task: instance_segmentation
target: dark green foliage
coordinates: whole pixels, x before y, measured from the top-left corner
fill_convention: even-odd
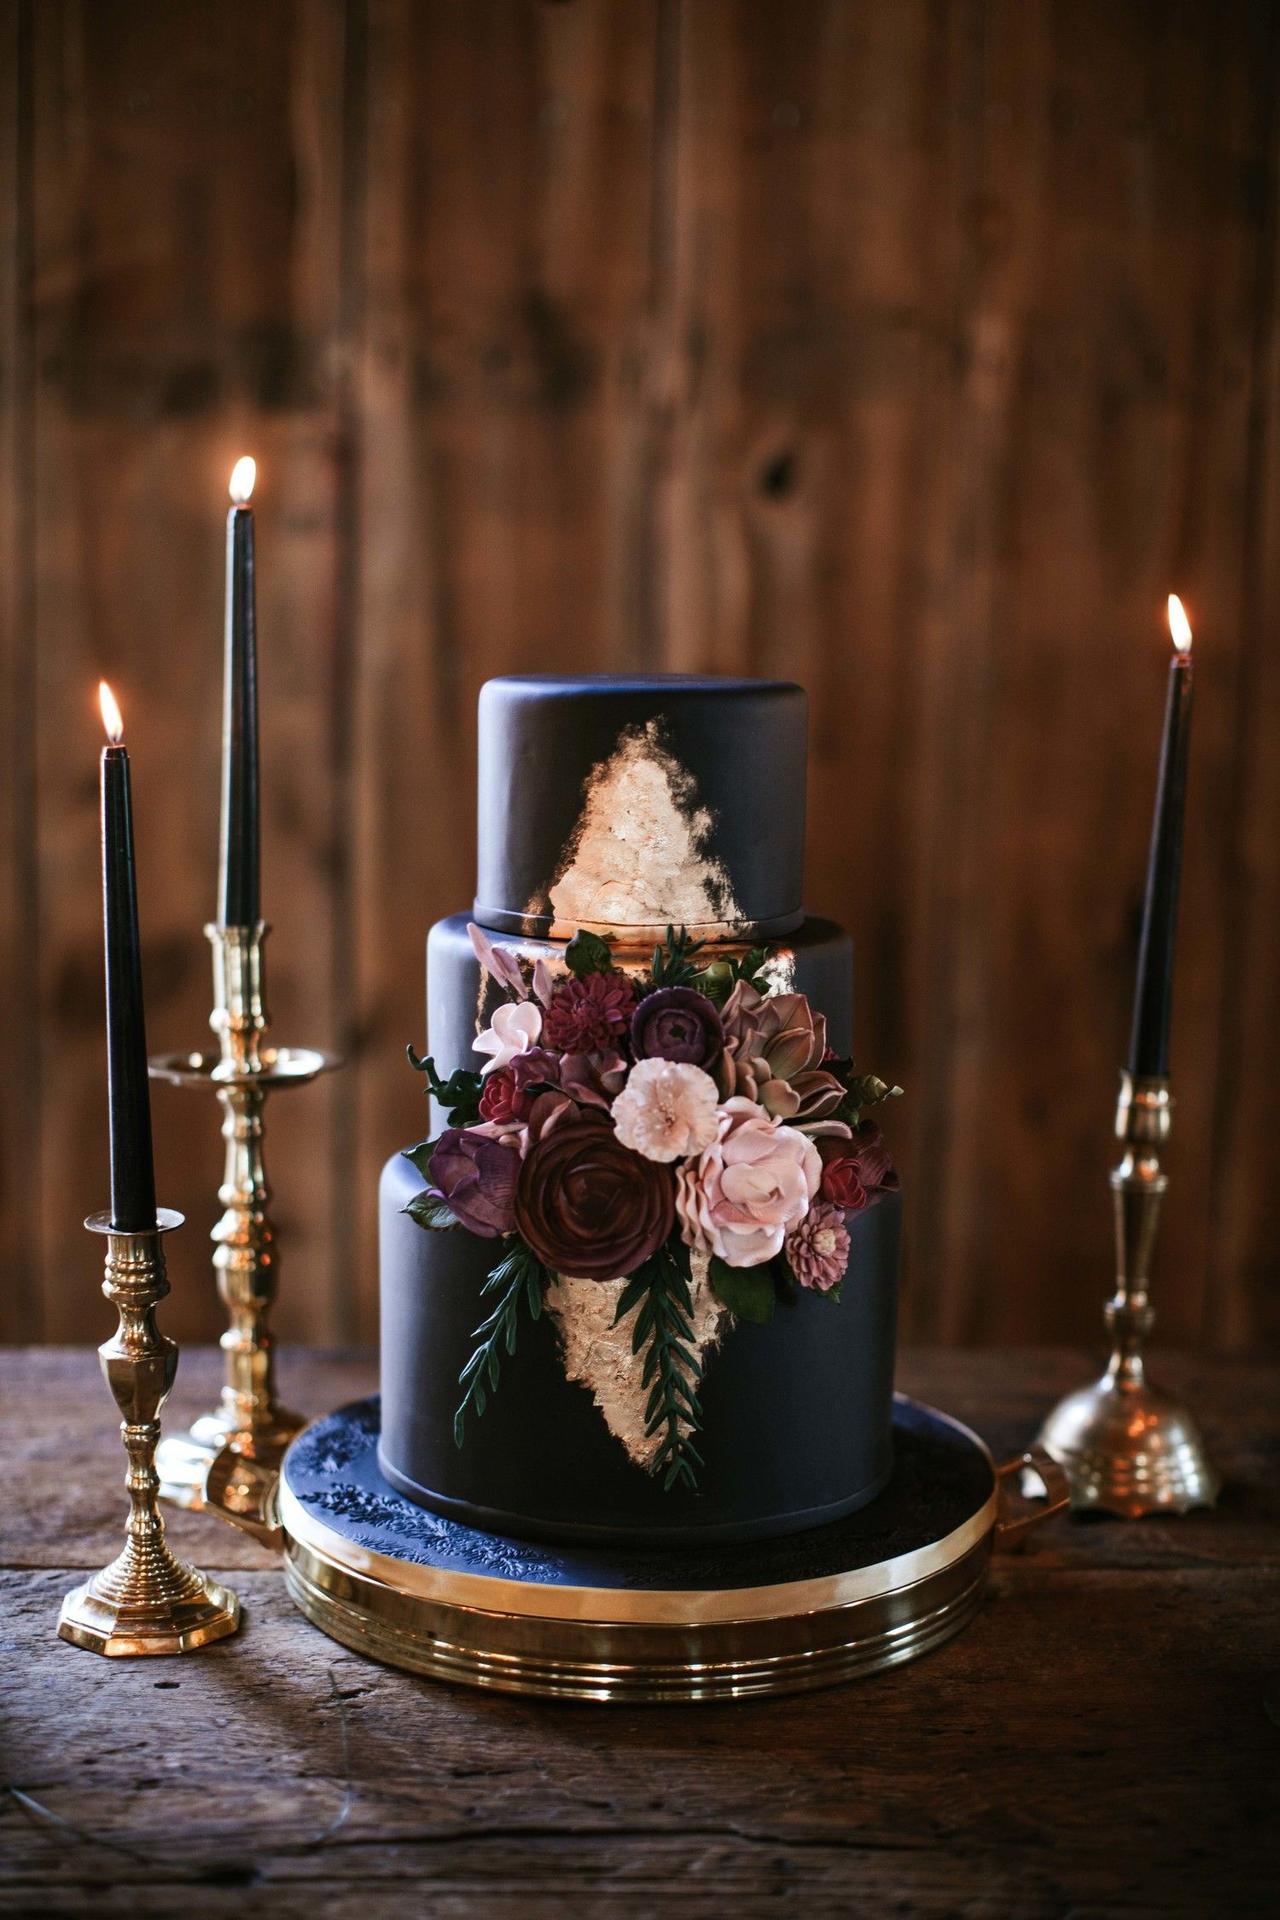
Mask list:
[[[662,1433],[662,1442],[649,1471],[663,1476],[664,1491],[680,1481],[691,1490],[696,1489],[696,1467],[704,1464],[692,1437],[703,1420],[697,1392],[702,1370],[693,1348],[692,1306],[688,1250],[674,1235],[628,1282],[618,1301],[615,1325],[636,1310],[632,1339],[632,1353],[645,1352],[641,1384],[650,1389],[645,1411],[647,1437]]]
[[[411,1162],[428,1182],[431,1180],[430,1165],[431,1157],[439,1141],[428,1139],[402,1151],[403,1156]]]
[[[479,1102],[484,1083],[480,1074],[463,1068],[456,1069],[447,1081],[441,1079],[430,1056],[419,1057],[410,1044],[406,1049],[407,1058],[414,1070],[426,1075],[429,1093],[446,1109],[450,1126],[464,1127],[476,1124],[480,1117]]]
[[[454,1439],[459,1448],[463,1444],[465,1415],[471,1407],[480,1418],[499,1382],[502,1352],[512,1355],[516,1350],[519,1324],[522,1310],[534,1321],[542,1314],[543,1290],[550,1275],[522,1240],[513,1239],[510,1252],[490,1273],[481,1290],[482,1299],[497,1293],[501,1296],[492,1312],[473,1332],[477,1344],[458,1380],[464,1391],[454,1419]]]
[[[850,1059],[824,1061],[824,1069],[832,1074],[845,1089],[845,1096],[833,1117],[854,1128],[858,1126],[864,1110],[902,1094],[901,1087],[889,1085],[873,1074],[858,1074]]]
[[[696,986],[696,976],[699,970],[693,963],[693,956],[701,951],[704,943],[692,939],[683,926],[678,932],[668,925],[665,944],[655,946],[652,965],[652,980],[654,989],[681,986]]]
[[[710,1283],[718,1299],[738,1317],[761,1325],[766,1324],[772,1319],[776,1303],[777,1289],[772,1262],[749,1268],[733,1268],[717,1256],[712,1256],[709,1268]]]
[[[462,1224],[439,1194],[428,1191],[416,1194],[402,1210],[421,1227],[436,1231],[459,1229]]]
[[[606,973],[614,970],[611,948],[608,940],[587,930],[579,930],[570,941],[565,951],[565,958],[568,969],[576,977],[581,979],[593,973]]]

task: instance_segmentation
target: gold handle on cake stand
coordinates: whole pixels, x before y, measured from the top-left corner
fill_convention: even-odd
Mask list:
[[[187,1509],[203,1506],[206,1475],[217,1452],[228,1444],[251,1459],[275,1465],[304,1419],[279,1403],[275,1378],[275,1343],[269,1320],[278,1285],[278,1238],[268,1210],[271,1194],[265,1168],[265,1107],[270,1092],[306,1085],[339,1063],[335,1055],[312,1048],[269,1047],[265,1043],[270,1022],[265,1003],[263,947],[269,927],[261,921],[253,926],[206,926],[213,953],[214,1005],[209,1022],[219,1042],[218,1052],[158,1056],[149,1065],[153,1077],[179,1087],[214,1092],[222,1112],[224,1166],[219,1198],[224,1211],[213,1231],[215,1276],[230,1322],[220,1341],[224,1357],[224,1381],[218,1406],[195,1422],[189,1433],[165,1439],[158,1454],[162,1498]]]
[[[1041,1445],[1037,1444],[995,1469],[998,1504],[994,1543],[996,1550],[1009,1550],[1020,1544],[1029,1531],[1068,1508],[1070,1504],[1070,1485],[1064,1469]]]

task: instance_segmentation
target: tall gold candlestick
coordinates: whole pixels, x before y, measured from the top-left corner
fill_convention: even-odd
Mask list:
[[[195,1422],[189,1434],[164,1441],[159,1458],[163,1496],[181,1507],[204,1505],[204,1477],[214,1456],[228,1444],[249,1458],[275,1465],[304,1420],[279,1404],[275,1378],[275,1342],[269,1321],[278,1283],[277,1237],[268,1210],[271,1195],[265,1168],[265,1106],[271,1091],[306,1084],[337,1063],[332,1055],[313,1049],[268,1047],[265,1042],[270,1023],[265,1003],[263,946],[269,928],[261,922],[252,927],[209,925],[205,930],[213,949],[214,1006],[209,1022],[218,1040],[218,1052],[164,1056],[151,1061],[152,1076],[178,1086],[214,1090],[221,1110],[224,1166],[219,1198],[224,1211],[213,1231],[215,1276],[230,1322],[221,1339],[225,1376],[218,1406]]]
[[[1138,1077],[1123,1071],[1114,1129],[1124,1152],[1110,1178],[1115,1214],[1117,1277],[1115,1291],[1104,1312],[1113,1352],[1102,1379],[1060,1401],[1041,1430],[1040,1443],[1067,1471],[1073,1507],[1098,1509],[1133,1518],[1161,1511],[1181,1511],[1215,1502],[1220,1486],[1192,1417],[1181,1405],[1148,1384],[1144,1348],[1155,1315],[1149,1297],[1150,1269],[1160,1211],[1168,1180],[1160,1159],[1171,1132],[1172,1106],[1167,1077]]]
[[[86,1228],[108,1238],[103,1291],[119,1312],[118,1330],[99,1350],[102,1370],[122,1416],[121,1432],[129,1463],[126,1481],[131,1503],[125,1545],[117,1559],[67,1595],[59,1618],[59,1636],[80,1647],[109,1656],[184,1653],[236,1631],[241,1607],[234,1592],[173,1555],[157,1503],[159,1480],[154,1461],[160,1436],[160,1412],[173,1384],[179,1357],[175,1343],[157,1330],[154,1308],[169,1293],[161,1236],[182,1223],[182,1215],[160,1209],[154,1229],[115,1231],[110,1211],[90,1216]]]

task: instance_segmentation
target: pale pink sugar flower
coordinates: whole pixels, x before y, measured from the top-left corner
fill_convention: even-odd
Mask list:
[[[532,984],[534,995],[544,1008],[549,1005],[556,986],[556,978],[551,968],[544,957],[540,956],[534,963]]]
[[[717,1256],[731,1267],[753,1267],[780,1253],[787,1233],[802,1221],[819,1189],[823,1165],[812,1139],[765,1112],[752,1100],[737,1095],[718,1108],[716,1136],[697,1159],[677,1168],[677,1209],[685,1242],[696,1250]]]
[[[528,989],[515,954],[494,944],[477,924],[470,921],[467,925],[468,937],[481,968],[502,988],[521,1002],[528,998]]]
[[[807,1214],[786,1237],[785,1250],[790,1267],[799,1285],[824,1293],[829,1291],[843,1279],[847,1266],[850,1248],[850,1238],[842,1209],[828,1202],[817,1200],[810,1208]]]
[[[477,1035],[473,1043],[476,1051],[491,1055],[481,1069],[482,1077],[506,1065],[518,1054],[527,1051],[537,1043],[542,1031],[542,1012],[532,1001],[525,1000],[518,1003],[503,1003],[495,1010],[490,1027]]]
[[[715,1139],[718,1125],[716,1084],[706,1072],[691,1064],[655,1058],[638,1061],[632,1068],[622,1092],[614,1099],[611,1110],[617,1136],[623,1145],[653,1161],[670,1162],[688,1155],[698,1154]]]

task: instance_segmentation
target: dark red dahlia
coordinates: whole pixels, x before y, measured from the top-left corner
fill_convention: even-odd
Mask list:
[[[635,1004],[634,985],[624,974],[612,972],[588,974],[584,979],[568,978],[557,987],[544,1014],[542,1038],[546,1044],[561,1053],[608,1052],[614,1040],[628,1028]]]

